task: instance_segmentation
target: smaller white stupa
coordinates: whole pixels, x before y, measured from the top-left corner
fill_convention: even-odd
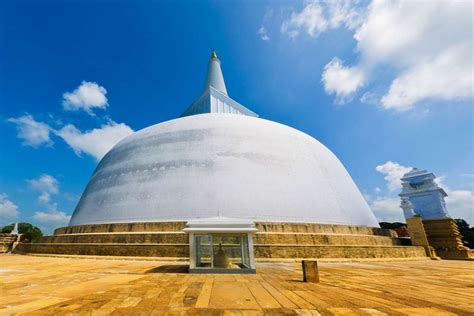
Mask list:
[[[13,230],[12,229],[11,234],[19,235],[17,234],[19,234],[18,229],[18,223],[15,223]]]

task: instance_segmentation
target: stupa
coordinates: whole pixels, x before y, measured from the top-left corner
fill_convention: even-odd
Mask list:
[[[136,132],[116,144],[98,164],[73,214],[68,227],[56,229],[54,236],[44,237],[38,244],[24,245],[21,249],[26,252],[144,256],[187,258],[194,243],[189,236],[212,232],[226,235],[227,230],[250,236],[251,258],[255,252],[255,258],[328,258],[403,257],[424,256],[423,248],[401,246],[401,242],[393,232],[380,228],[374,215],[353,180],[337,157],[326,147],[311,136],[288,126],[262,118],[229,96],[219,60],[214,52],[209,60],[207,75],[202,93],[178,118],[151,126]],[[221,243],[225,252],[225,242],[217,238],[213,243],[214,250]]]

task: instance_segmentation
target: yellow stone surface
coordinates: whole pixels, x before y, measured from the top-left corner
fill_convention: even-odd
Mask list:
[[[412,245],[416,246],[420,246],[424,247],[426,252],[427,256],[432,257],[436,256],[434,252],[431,248],[424,228],[422,219],[419,215],[406,219],[408,229],[411,239]]]
[[[193,275],[179,272],[184,262],[117,260],[46,257],[0,254],[0,315],[155,315],[264,315],[474,315],[474,265],[473,261],[433,261],[429,260],[349,263],[336,263],[318,262],[320,273],[320,283],[302,283],[301,263],[258,263],[256,275]]]

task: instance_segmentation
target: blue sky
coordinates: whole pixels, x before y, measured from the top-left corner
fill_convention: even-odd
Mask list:
[[[18,221],[33,222],[50,233],[52,228],[65,225],[101,156],[116,142],[131,132],[178,116],[199,94],[203,86],[207,62],[212,50],[216,50],[221,61],[229,95],[264,118],[295,127],[318,139],[336,154],[352,176],[380,220],[402,220],[402,213],[398,206],[398,176],[413,166],[433,171],[449,194],[448,208],[453,217],[464,217],[474,226],[473,107],[472,21],[470,2],[413,2],[327,1],[307,2],[239,1],[1,1],[0,9],[0,225]]]

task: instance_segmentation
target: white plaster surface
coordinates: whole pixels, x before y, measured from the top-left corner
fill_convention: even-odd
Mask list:
[[[167,221],[186,221],[217,216],[265,221],[301,222],[357,225],[378,227],[378,222],[352,179],[336,156],[323,145],[308,135],[282,124],[249,116],[218,113],[210,113],[181,118],[161,123],[136,132],[120,142],[102,159],[92,177],[70,221],[70,225]]]

